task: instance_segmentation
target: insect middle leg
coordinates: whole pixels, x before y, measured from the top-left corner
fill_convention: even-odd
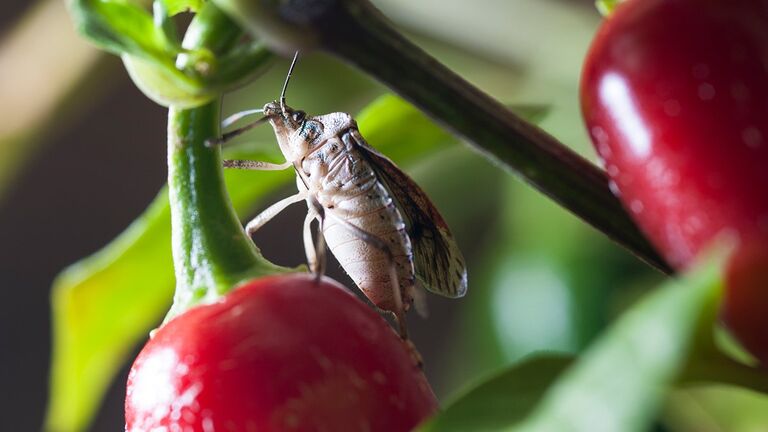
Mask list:
[[[402,339],[408,340],[407,326],[400,284],[394,255],[386,242],[377,236],[361,228],[342,218],[329,213],[329,217],[331,217],[351,234],[386,254],[389,276],[392,287],[393,296],[395,304],[395,309],[394,313],[398,326],[399,333]]]
[[[319,281],[321,276],[324,274],[326,265],[326,248],[325,239],[323,233],[325,217],[324,209],[318,204],[315,206],[316,201],[312,200],[313,202],[309,203],[308,213],[304,222],[303,236],[305,251],[310,271],[316,275],[316,280]],[[313,241],[311,229],[311,222],[316,219],[319,221],[317,235]]]
[[[306,199],[307,193],[306,191],[302,191],[294,195],[285,198],[273,204],[255,217],[246,225],[245,230],[249,237],[253,235],[256,231],[290,205]]]

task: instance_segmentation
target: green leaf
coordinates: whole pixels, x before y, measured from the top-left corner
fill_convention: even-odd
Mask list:
[[[547,390],[573,360],[566,357],[542,356],[526,360],[477,384],[472,386],[457,398],[447,403],[443,411],[418,429],[419,432],[482,432],[497,432],[501,426],[515,423],[522,420],[537,405]]]
[[[386,148],[386,155],[396,161],[401,161],[410,154],[423,152],[434,147],[436,143],[452,142],[456,140],[441,128],[438,127],[420,111],[400,98],[392,95],[385,95],[368,105],[356,118],[361,133],[372,146]]]
[[[670,385],[676,378],[687,362],[697,340],[703,334],[711,334],[717,305],[720,299],[722,283],[719,262],[708,262],[694,273],[679,280],[672,280],[650,294],[622,316],[549,391],[536,412],[516,431],[645,431],[653,421]]]
[[[170,249],[170,221],[167,194],[164,189],[144,214],[116,239],[99,252],[65,270],[54,283],[52,298],[54,341],[51,381],[52,388],[46,429],[53,431],[83,430],[90,421],[109,383],[134,345],[146,337],[151,328],[158,323],[169,306],[173,295],[173,270]],[[399,162],[411,162],[430,154],[441,145],[454,140],[407,103],[393,96],[384,96],[370,105],[357,119],[369,141]],[[290,172],[254,172],[227,170],[225,175],[228,191],[233,204],[241,218],[257,205],[265,205],[264,199],[278,188],[290,184],[292,177]],[[270,144],[271,151],[247,151],[234,149],[227,152],[227,158],[280,161],[282,157],[275,144]]]
[[[703,268],[680,280],[671,280],[630,309],[569,368],[562,372],[567,362],[563,359],[541,359],[525,362],[484,382],[447,406],[446,410],[423,426],[420,432],[461,430],[467,432],[511,430],[531,432],[570,431],[645,431],[654,418],[668,388],[688,362],[699,337],[712,331],[714,318],[721,291],[721,278],[719,266],[708,263]]]
[[[191,108],[203,105],[228,90],[263,72],[272,54],[258,44],[236,44],[242,35],[241,29],[214,5],[203,0],[154,0],[152,15],[144,7],[145,1],[115,0],[70,0],[69,5],[70,14],[80,32],[102,48],[115,54],[120,55],[133,81],[149,98],[163,106],[182,108]],[[188,10],[197,12],[186,31],[183,49],[172,16]]]
[[[173,16],[179,13],[184,12],[197,12],[203,5],[205,3],[204,0],[160,0],[163,5],[169,16]]]
[[[616,7],[624,0],[596,0],[595,5],[598,10],[603,16],[607,16],[611,14]]]
[[[176,68],[164,67],[158,67],[156,63],[147,60],[141,57],[128,55],[123,55],[122,59],[126,70],[136,86],[150,99],[160,105],[168,107],[173,106],[181,108],[189,108],[199,106],[209,101],[219,94],[220,89],[208,88],[201,83],[191,84],[187,78],[179,79],[180,72]]]
[[[137,56],[163,64],[168,64],[172,65],[173,57],[179,53],[179,47],[167,38],[162,28],[156,25],[152,16],[141,4],[123,0],[73,0],[68,3],[71,15],[79,31],[102,48],[119,55],[126,54]]]
[[[52,387],[47,426],[49,430],[58,431],[82,430],[94,413],[109,383],[134,345],[147,336],[150,329],[157,324],[170,305],[173,294],[174,279],[170,245],[170,215],[166,189],[163,189],[145,213],[114,241],[94,255],[66,269],[54,282],[52,300],[54,331],[53,362],[51,380]],[[232,202],[241,215],[291,178],[289,172],[267,173],[257,178],[232,170],[225,173]],[[229,152],[228,157],[240,157],[263,160],[276,157],[274,152]]]
[[[709,385],[689,388],[673,391],[669,396],[663,419],[664,425],[671,431],[749,432],[765,431],[768,421],[768,399],[765,395],[735,387],[719,385]]]

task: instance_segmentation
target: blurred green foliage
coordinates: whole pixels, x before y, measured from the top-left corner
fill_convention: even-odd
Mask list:
[[[572,359],[562,356],[541,356],[522,361],[514,366],[492,375],[471,386],[458,397],[446,403],[443,412],[420,427],[418,432],[462,432],[466,431],[485,432],[494,432],[499,431],[524,420],[543,398],[546,392],[572,363]]]
[[[695,345],[699,334],[712,334],[714,318],[722,287],[718,261],[706,262],[699,271],[680,281],[673,281],[651,293],[624,315],[581,356],[572,365],[567,359],[546,357],[526,361],[486,380],[446,407],[446,411],[425,426],[422,430],[498,431],[502,430],[537,431],[644,431],[655,421],[657,409],[664,400],[667,389],[687,363],[690,355],[697,352]]]

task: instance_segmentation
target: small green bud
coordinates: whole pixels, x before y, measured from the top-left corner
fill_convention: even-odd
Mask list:
[[[202,82],[185,74],[181,70],[175,69],[170,66],[161,66],[135,56],[121,55],[123,62],[130,76],[139,89],[148,97],[157,103],[166,107],[187,108],[197,107],[206,103],[218,96],[216,89],[207,88]],[[210,67],[210,63],[205,66],[193,60],[187,60],[183,62],[193,69],[204,69]]]

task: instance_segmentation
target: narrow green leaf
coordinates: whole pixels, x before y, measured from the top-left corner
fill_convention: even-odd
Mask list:
[[[594,344],[583,356],[552,388],[534,414],[517,431],[646,431],[652,422],[669,386],[680,372],[688,360],[697,338],[704,332],[712,332],[714,315],[720,296],[722,283],[719,263],[706,262],[702,268],[680,280],[671,280],[633,307]]]
[[[204,3],[204,0],[160,0],[163,4],[169,15],[172,16],[182,12],[197,12],[201,8]]]
[[[154,0],[152,4],[152,13],[155,26],[161,29],[166,39],[173,42],[176,45],[180,46],[181,42],[178,32],[178,29],[175,22],[172,18],[174,14],[168,9],[169,6],[165,0]]]
[[[668,398],[663,418],[664,425],[671,431],[722,432],[758,432],[765,431],[768,424],[768,398],[764,395],[736,387],[720,385],[710,385],[692,387],[671,392]]]
[[[515,423],[523,420],[544,396],[546,389],[550,387],[572,361],[569,357],[542,356],[526,360],[473,386],[445,405],[444,411],[419,428],[417,432],[498,432],[501,426]]]
[[[598,10],[603,16],[607,16],[611,14],[616,7],[624,0],[596,0],[595,5]]]
[[[158,323],[169,306],[173,295],[173,270],[170,249],[170,220],[166,189],[163,190],[144,214],[116,239],[102,250],[65,270],[54,283],[52,299],[54,338],[50,397],[47,429],[51,431],[83,430],[96,410],[107,386],[133,346],[147,336],[151,328]],[[370,142],[400,162],[411,162],[430,154],[442,144],[453,140],[413,107],[393,96],[384,96],[370,105],[358,118],[361,127]],[[241,217],[258,205],[265,205],[264,199],[279,187],[290,184],[291,172],[250,172],[227,169],[225,176],[230,199]],[[270,151],[229,150],[228,158],[280,161],[282,157],[275,144],[269,144]]]
[[[567,360],[563,358],[534,359],[515,366],[475,387],[447,406],[446,410],[422,426],[419,432],[446,431],[476,432],[509,430],[530,432],[573,431],[591,431],[622,432],[645,431],[654,418],[667,390],[689,360],[697,339],[704,333],[712,331],[715,312],[721,294],[721,277],[719,266],[708,263],[699,270],[683,279],[670,281],[638,303],[622,317],[566,371]]]

